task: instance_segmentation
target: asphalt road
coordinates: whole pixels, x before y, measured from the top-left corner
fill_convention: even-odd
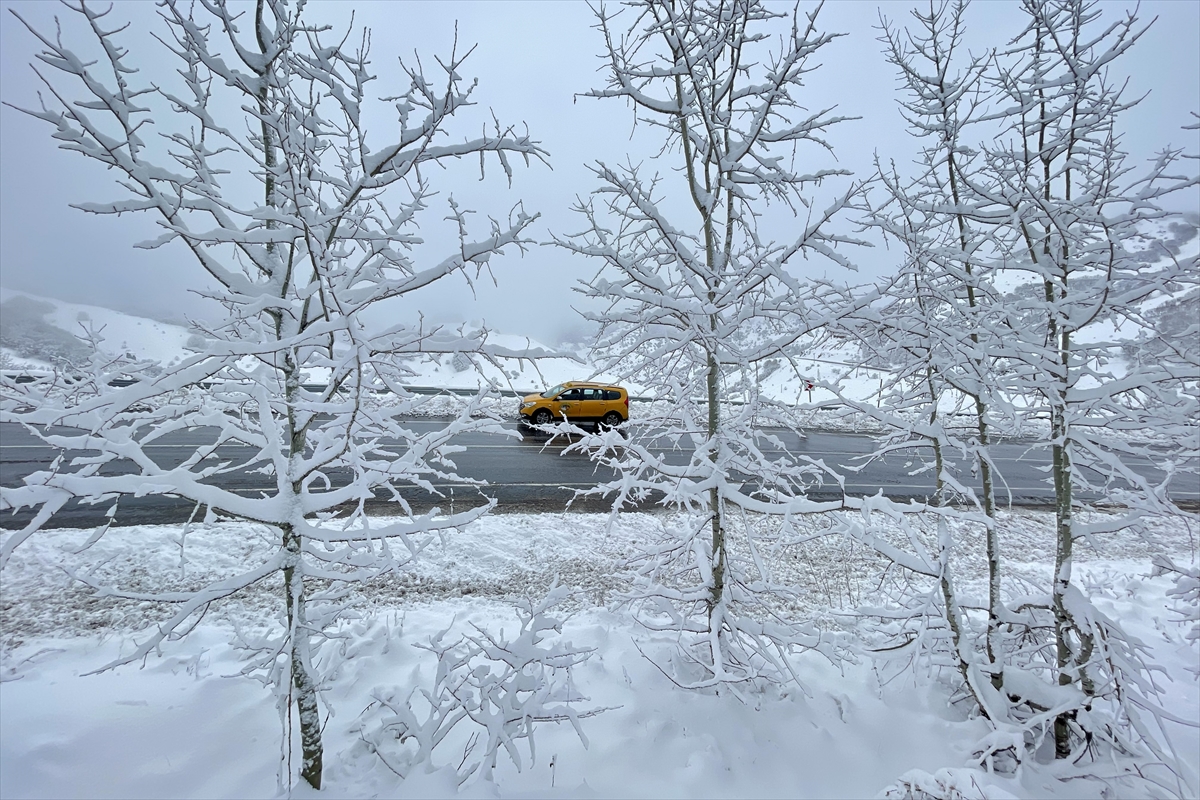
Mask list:
[[[592,462],[586,454],[564,452],[569,442],[523,430],[514,422],[506,425],[508,434],[467,433],[453,440],[467,449],[453,457],[462,477],[488,481],[482,492],[497,499],[501,511],[562,511],[578,490],[586,490],[614,477],[614,472]],[[933,492],[932,471],[920,469],[933,455],[929,449],[912,449],[869,462],[864,459],[876,446],[872,436],[812,431],[801,437],[792,432],[772,431],[789,454],[818,460],[844,476],[845,495],[872,496],[881,490],[892,499],[925,499]],[[1003,505],[1046,506],[1052,498],[1047,453],[1021,441],[996,444],[993,451],[998,469],[997,500]],[[47,467],[57,453],[17,425],[0,424],[0,486],[18,486],[29,473]],[[115,524],[161,523],[186,519],[193,509],[192,503],[172,497],[122,498]],[[424,509],[437,505],[446,510],[461,510],[484,502],[481,490],[466,483],[435,482],[433,487],[444,495],[439,498],[413,486],[401,492],[415,508]],[[212,432],[200,428],[176,433],[149,448],[151,455],[164,467],[179,463],[198,447],[211,441]],[[93,507],[72,502],[56,515],[52,525],[85,527],[101,524],[110,502]],[[234,473],[216,479],[225,488],[251,495],[272,489],[272,477],[258,474]],[[1173,500],[1190,503],[1200,502],[1200,488],[1192,478],[1179,478],[1172,486]],[[842,499],[843,491],[832,479],[809,487],[807,496],[817,501]],[[970,463],[953,457],[949,464],[963,483],[979,487],[979,481],[971,475]],[[611,507],[608,500],[599,497],[574,499],[571,509],[601,511]],[[651,447],[666,454],[671,463],[685,463],[688,455],[660,438]],[[21,527],[32,515],[28,510],[0,515],[0,528]],[[415,433],[443,426],[440,420],[414,419],[406,423]],[[219,454],[234,457],[245,447],[226,445]],[[1134,467],[1148,475],[1160,474],[1147,462]],[[767,456],[782,453],[777,447],[768,447]],[[381,513],[390,504],[379,501]],[[752,488],[752,476],[742,476]]]

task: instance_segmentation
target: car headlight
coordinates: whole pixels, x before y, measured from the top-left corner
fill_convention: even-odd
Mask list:
[[[521,406],[522,409],[526,409],[532,407],[536,405],[536,402],[523,402]]]

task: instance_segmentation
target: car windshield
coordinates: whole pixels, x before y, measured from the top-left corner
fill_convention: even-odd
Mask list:
[[[564,388],[564,386],[560,384],[542,393],[541,397],[549,399],[554,397],[561,392]]]

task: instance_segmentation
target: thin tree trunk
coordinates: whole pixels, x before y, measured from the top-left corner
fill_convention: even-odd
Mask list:
[[[289,631],[289,645],[290,679],[295,692],[301,738],[301,777],[316,790],[321,789],[323,766],[323,749],[316,686],[309,670],[308,630],[305,615],[305,590],[302,572],[296,571],[302,554],[300,538],[289,524],[284,530],[284,543],[290,557],[288,566],[283,569]]]
[[[939,517],[939,556],[940,584],[944,606],[944,614],[951,632],[956,661],[965,686],[975,695],[969,674],[969,665],[964,653],[957,601],[949,569],[949,561],[952,549],[952,542],[946,527],[945,520]],[[930,437],[934,451],[936,475],[934,505],[940,507],[945,504],[943,470],[944,460],[941,438],[936,435]],[[938,422],[938,405],[940,397],[935,384],[933,367],[927,364],[925,377],[931,401],[929,423],[932,428]],[[986,708],[976,696],[976,703],[982,709]]]
[[[986,706],[980,699],[970,678],[969,664],[963,651],[961,627],[956,596],[948,568],[948,562],[950,554],[949,536],[938,536],[942,540],[940,546],[941,573],[940,584],[945,611],[945,616],[950,629],[958,668],[964,684],[971,693],[984,717],[990,718]],[[945,521],[939,519],[939,525],[945,527]]]
[[[1072,567],[1071,498],[1070,462],[1066,442],[1066,389],[1069,376],[1069,361],[1066,346],[1070,344],[1067,332],[1059,327],[1058,309],[1066,300],[1068,275],[1065,257],[1061,267],[1061,286],[1056,286],[1051,274],[1044,271],[1044,293],[1047,306],[1047,346],[1055,349],[1055,380],[1057,387],[1047,393],[1052,441],[1052,473],[1055,496],[1056,523],[1055,528],[1056,554],[1051,603],[1055,622],[1056,662],[1059,685],[1066,686],[1073,682],[1069,636],[1071,628],[1070,617],[1065,607],[1065,596],[1070,584]],[[1052,198],[1052,155],[1046,152],[1047,112],[1044,89],[1039,86],[1038,158],[1042,161],[1042,199],[1048,207]],[[1071,713],[1063,713],[1056,717],[1053,728],[1056,760],[1067,758],[1071,755],[1070,732]],[[1043,270],[1048,270],[1054,256],[1050,225],[1046,223],[1041,250]],[[1035,57],[1040,61],[1042,40],[1040,31],[1035,41]]]
[[[305,613],[306,589],[303,577],[303,542],[294,525],[289,524],[284,529],[283,544],[288,553],[284,574],[284,588],[286,600],[289,642],[290,677],[295,693],[301,737],[302,764],[301,777],[313,788],[319,790],[322,784],[323,748],[316,683],[311,674],[308,627]],[[307,438],[305,430],[296,424],[295,407],[300,389],[300,372],[290,351],[285,356],[285,390],[290,457],[289,464],[293,464],[303,456]],[[290,494],[297,499],[302,491],[301,476],[291,475]]]
[[[985,704],[978,695],[970,676],[969,662],[962,643],[962,629],[957,598],[950,572],[949,565],[953,542],[943,518],[939,518],[939,555],[940,585],[943,601],[945,618],[951,633],[957,666],[965,686],[972,695],[985,718],[990,718]],[[945,504],[943,470],[945,461],[940,436],[931,436],[934,451],[936,474],[934,505],[940,507]],[[938,422],[938,405],[940,397],[935,384],[933,366],[927,366],[925,378],[932,405],[929,421],[931,428]]]
[[[1071,685],[1075,679],[1069,638],[1073,625],[1071,616],[1065,606],[1064,599],[1070,585],[1073,562],[1072,557],[1073,540],[1072,536],[1070,454],[1062,440],[1065,430],[1063,409],[1055,407],[1052,411],[1052,436],[1054,440],[1052,459],[1056,504],[1056,558],[1052,600],[1055,624],[1058,683],[1063,686]],[[1056,758],[1067,758],[1071,755],[1069,714],[1061,714],[1055,719],[1054,732]]]
[[[283,526],[282,544],[288,555],[283,571],[288,627],[289,678],[294,689],[300,727],[302,760],[301,777],[317,791],[322,787],[323,747],[316,684],[310,672],[309,637],[305,611],[306,596],[303,575],[302,541],[293,524]],[[285,401],[290,465],[303,455],[307,442],[307,430],[297,425],[295,410],[300,388],[300,371],[292,352],[286,351],[283,358]],[[265,206],[276,207],[274,171],[277,163],[271,128],[267,123],[269,91],[267,78],[270,68],[266,67],[260,75],[264,80],[258,96],[264,157],[265,187]],[[255,22],[256,37],[261,53],[268,52],[268,42],[262,37],[266,29],[264,0],[257,0]],[[286,297],[291,279],[291,257],[285,267],[279,259],[272,266],[283,274],[271,276],[279,281],[280,297]],[[282,313],[273,314],[277,341],[284,338]],[[296,498],[302,489],[300,476],[291,475],[291,495]],[[273,254],[276,250],[274,242],[267,242],[266,250]],[[275,228],[274,220],[267,220],[268,231]]]
[[[976,459],[981,475],[984,508],[987,519],[985,544],[988,568],[988,618],[985,642],[991,682],[996,690],[1002,689],[1003,673],[998,664],[998,655],[1001,651],[1000,637],[1001,603],[1001,572],[993,477],[990,462],[986,456],[990,442],[990,434],[987,418],[987,409],[980,386],[972,396],[974,401],[979,448]],[[974,313],[979,306],[973,279],[973,271],[967,252],[966,221],[961,211],[956,211],[956,218],[964,267],[967,276],[966,291],[969,309]],[[950,147],[947,154],[947,167],[950,187],[955,208],[960,209],[961,205],[957,181],[954,148]],[[970,337],[975,350],[979,352],[979,337],[972,317]],[[985,370],[990,367],[977,359],[977,370],[981,381]]]
[[[944,491],[944,461],[941,438],[940,436],[935,435],[930,437],[934,451],[935,461],[935,486],[934,505],[940,507],[945,504]],[[931,401],[931,408],[929,422],[931,428],[937,425],[938,418],[938,407],[940,396],[936,388],[934,377],[934,368],[927,364],[925,377],[927,388]]]
[[[1059,275],[1060,285],[1056,287],[1050,280],[1046,280],[1046,295],[1050,304],[1049,343],[1056,347],[1057,388],[1051,397],[1052,460],[1054,477],[1056,517],[1056,559],[1052,604],[1055,621],[1056,653],[1059,686],[1069,686],[1079,679],[1086,693],[1090,694],[1095,690],[1086,673],[1086,664],[1095,645],[1090,636],[1080,630],[1065,602],[1072,576],[1073,562],[1073,486],[1071,440],[1068,420],[1069,392],[1071,381],[1071,329],[1065,321],[1058,323],[1059,306],[1067,301],[1071,270],[1069,245],[1065,238],[1061,246]],[[1056,718],[1054,726],[1055,754],[1058,759],[1067,758],[1071,755],[1070,724],[1075,712],[1065,712]],[[1051,156],[1045,152],[1045,102],[1041,103],[1042,123],[1039,132],[1039,151],[1043,164],[1044,198],[1048,205],[1051,198]],[[1063,181],[1065,202],[1072,201],[1072,163],[1075,139],[1072,132],[1064,155]],[[1078,118],[1080,97],[1075,95],[1072,106],[1070,131],[1074,131]],[[1053,253],[1048,225],[1043,247],[1047,265]],[[1076,14],[1073,41],[1077,56],[1080,37],[1078,26],[1081,18]],[[1079,638],[1079,652],[1072,652],[1072,635]]]
[[[726,543],[719,487],[713,486],[710,491],[712,582],[708,607],[710,630],[714,613],[723,600],[725,587]],[[708,355],[707,391],[708,411],[708,436],[710,443],[715,443],[718,431],[719,413],[717,362],[714,354],[710,351]],[[714,448],[710,456],[715,465],[719,455]]]
[[[720,489],[715,486],[710,489],[711,539],[710,564],[712,579],[707,607],[710,638],[715,649],[718,633],[713,628],[714,616],[724,600],[726,560],[726,536],[724,528]],[[690,194],[701,217],[706,246],[706,265],[710,274],[708,300],[715,303],[718,278],[715,267],[716,247],[712,210],[696,192],[697,175],[687,116],[680,112],[680,123],[682,148]],[[706,357],[707,433],[710,450],[710,457],[715,469],[719,456],[716,445],[719,428],[719,365],[713,340],[707,347]],[[710,164],[704,163],[706,198],[712,190]],[[675,75],[676,96],[682,110],[683,89],[681,76]],[[709,318],[710,332],[715,334],[719,322],[714,312]],[[720,662],[720,653],[711,653],[714,667]]]

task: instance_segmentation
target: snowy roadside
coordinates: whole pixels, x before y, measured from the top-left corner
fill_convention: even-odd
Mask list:
[[[938,674],[910,674],[888,683],[863,654],[835,666],[812,653],[799,659],[803,686],[784,688],[746,704],[731,696],[679,691],[641,653],[662,657],[673,650],[669,637],[642,630],[615,601],[629,582],[628,559],[672,521],[667,513],[608,516],[591,514],[492,515],[432,543],[409,570],[373,584],[341,631],[352,635],[344,648],[324,651],[329,672],[326,789],[332,796],[655,797],[865,797],[877,794],[914,768],[918,779],[987,791],[970,797],[1099,797],[1100,784],[1067,780],[1054,766],[998,776],[963,767],[986,726],[965,716]],[[68,570],[136,592],[199,584],[243,569],[273,546],[264,529],[223,522],[195,526],[181,546],[178,527],[150,526],[113,529],[90,549],[75,553],[91,531],[46,530],[17,550],[5,573],[0,603],[4,656],[0,671],[0,795],[7,797],[269,797],[275,795],[280,732],[272,695],[255,682],[238,676],[244,655],[230,644],[233,630],[263,630],[282,609],[274,585],[213,609],[192,635],[145,662],[96,675],[85,675],[129,648],[167,610],[152,604],[97,597],[71,580]],[[598,652],[572,678],[589,705],[611,709],[584,722],[587,749],[566,724],[544,726],[537,734],[537,757],[520,772],[503,758],[492,785],[475,785],[459,795],[449,769],[400,781],[361,743],[356,727],[376,688],[427,682],[434,662],[414,646],[447,627],[473,624],[494,631],[516,624],[512,603],[542,594],[555,581],[578,589],[562,638]],[[1198,654],[1184,642],[1162,578],[1149,578],[1151,555],[1164,554],[1189,563],[1196,559],[1196,520],[1162,520],[1149,539],[1130,534],[1107,535],[1077,549],[1077,573],[1103,608],[1149,645],[1166,672],[1167,706],[1200,719],[1200,686],[1186,671]],[[880,565],[864,548],[827,536],[776,553],[776,578],[802,589],[796,611],[828,626],[849,625],[841,613],[870,598]],[[1049,515],[1034,510],[1001,514],[1002,536],[1016,591],[1047,582],[1053,558]],[[982,592],[984,569],[979,533],[962,527],[956,568],[968,592]],[[1182,753],[1200,753],[1196,730],[1181,729],[1176,744]],[[813,518],[814,534],[830,520]]]

